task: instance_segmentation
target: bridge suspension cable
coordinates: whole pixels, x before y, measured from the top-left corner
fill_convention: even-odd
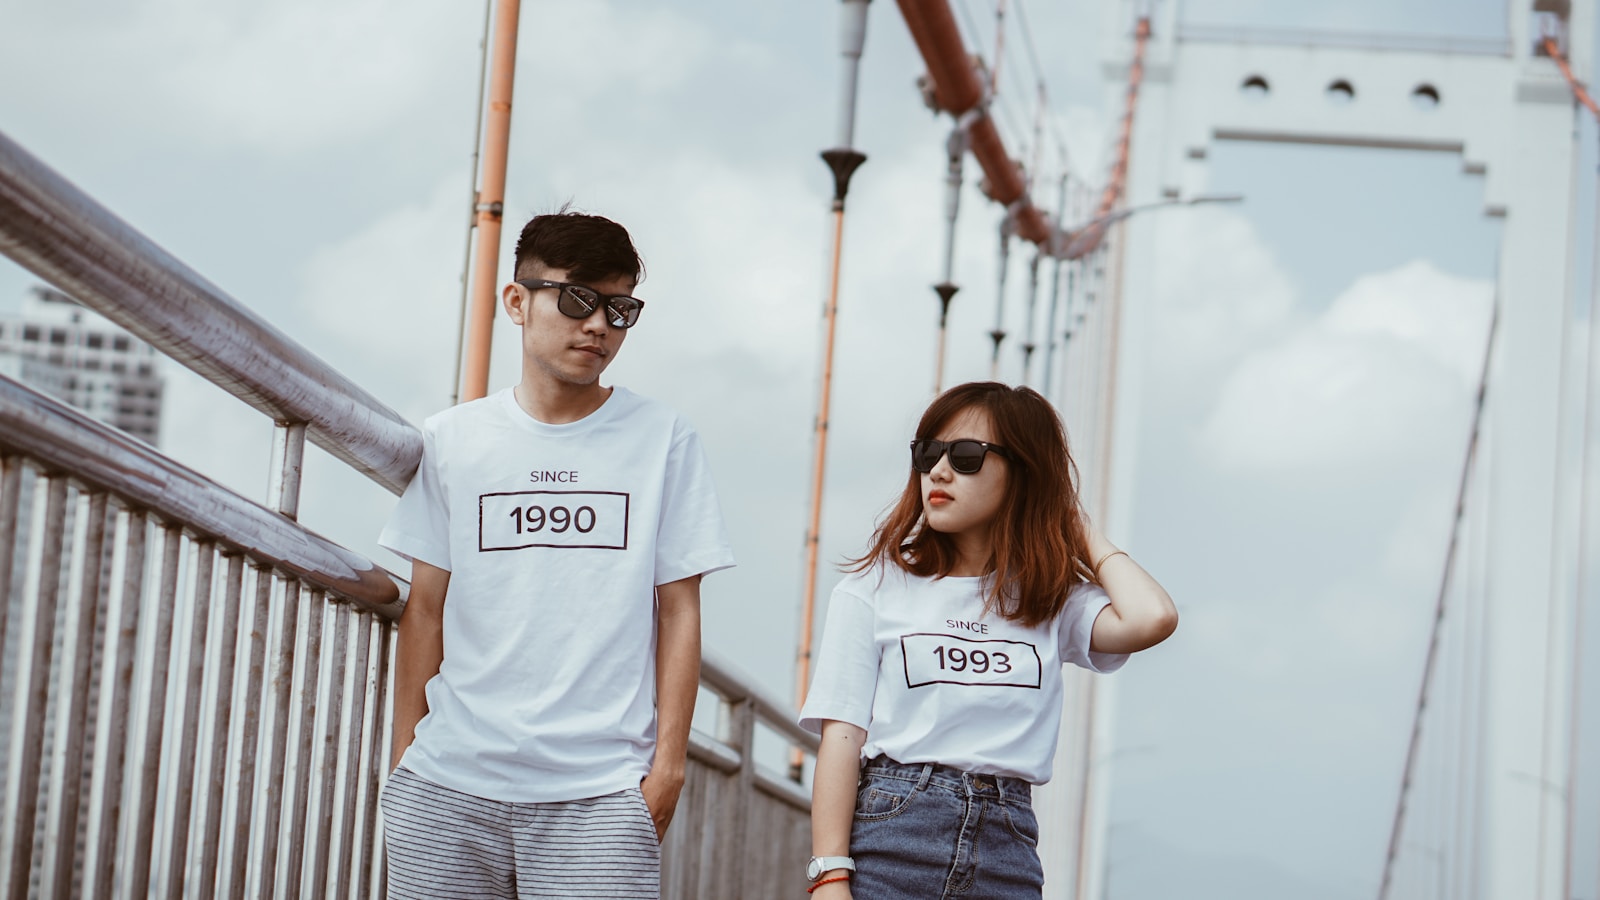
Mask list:
[[[1016,236],[1038,245],[1040,252],[1054,257],[1081,258],[1098,249],[1111,222],[1104,220],[1124,194],[1135,112],[1150,29],[1149,15],[1139,16],[1129,84],[1116,155],[1094,219],[1072,233],[1063,229],[1059,211],[1054,219],[1043,212],[1034,199],[1046,134],[1048,90],[1027,16],[1020,0],[1017,9],[1025,48],[1036,77],[1036,107],[1029,166],[1023,166],[1009,155],[997,124],[996,110],[1005,111],[997,89],[1005,59],[1006,0],[995,0],[995,49],[992,65],[975,64],[965,49],[965,38],[948,1],[897,0],[902,17],[929,70],[924,86],[927,101],[934,110],[950,113],[955,122],[947,144],[944,259],[942,278],[933,288],[940,304],[935,369],[935,392],[942,388],[950,305],[959,288],[953,279],[953,255],[964,155],[969,150],[981,165],[984,194],[1007,209],[1002,224],[995,325],[991,330],[991,377],[998,377],[1001,347],[1007,334],[1004,315],[1010,242]],[[976,40],[978,29],[965,0],[957,0],[969,35]],[[1048,133],[1059,145],[1063,175],[1069,164],[1065,142],[1053,127]],[[1037,304],[1036,287],[1030,279],[1029,334]],[[1031,349],[1023,347],[1025,378],[1030,374]],[[1055,311],[1051,311],[1049,328],[1054,329]]]
[[[1001,346],[1007,335],[1004,325],[1004,314],[1010,259],[1011,242],[1014,235],[1014,224],[1009,211],[1002,220],[999,229],[998,283],[994,325],[988,336],[992,339],[992,348],[990,380],[998,380]]]
[[[1133,128],[1144,71],[1145,52],[1152,29],[1149,17],[1141,17],[1135,27],[1135,49],[1130,66],[1124,111],[1119,132],[1118,148],[1110,174],[1103,189],[1095,217],[1096,222],[1110,215],[1123,197],[1129,166]],[[1074,249],[1081,256],[1092,252],[1104,238],[1106,227],[1102,225],[1085,235],[1080,247],[1063,250],[1070,256]],[[1073,244],[1081,243],[1074,238]]]
[[[1458,484],[1453,519],[1431,626],[1429,639],[1400,788],[1377,900],[1387,900],[1391,889],[1422,739],[1424,713],[1427,709],[1440,650],[1440,640],[1460,542],[1472,472],[1478,449],[1495,344],[1497,339],[1501,301],[1497,291],[1494,299],[1468,441]]]
[[[1045,81],[1043,70],[1033,36],[1031,24],[1028,17],[1025,0],[1016,0],[1019,31],[1023,38],[1023,44],[1036,78],[1041,87]]]
[[[1053,226],[1028,194],[1019,165],[1009,156],[991,114],[992,94],[971,63],[947,1],[898,0],[899,10],[928,69],[930,101],[936,110],[949,113],[959,121],[974,112],[967,130],[968,147],[984,171],[986,195],[999,204],[1016,208],[1016,235],[1037,244],[1051,239]]]
[[[1044,375],[1041,383],[1047,393],[1051,391],[1053,385],[1054,359],[1056,344],[1055,331],[1061,294],[1061,284],[1063,276],[1063,262],[1059,256],[1052,256],[1051,290],[1044,331],[1045,341],[1045,356]],[[1064,165],[1059,177],[1059,184],[1057,214],[1058,221],[1064,218],[1066,210],[1069,176]]]
[[[1600,107],[1581,81],[1577,79],[1554,38],[1546,34],[1541,41],[1545,54],[1554,61],[1573,93],[1576,100],[1581,104],[1600,122]]]

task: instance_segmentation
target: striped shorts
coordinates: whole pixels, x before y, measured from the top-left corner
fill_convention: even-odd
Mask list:
[[[391,775],[382,795],[390,900],[405,898],[604,898],[658,900],[660,893],[660,850],[653,820],[639,787],[593,798],[554,803],[514,803],[489,800],[439,786],[402,767]]]

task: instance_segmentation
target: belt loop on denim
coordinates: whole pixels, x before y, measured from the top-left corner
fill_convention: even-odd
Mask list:
[[[1031,807],[1033,786],[1024,780],[1013,778],[1008,778],[1006,788],[1002,789],[1006,803],[1019,805],[1025,807]]]
[[[928,783],[936,765],[932,763],[924,763],[919,777],[914,788],[915,791],[920,791],[924,789]]]

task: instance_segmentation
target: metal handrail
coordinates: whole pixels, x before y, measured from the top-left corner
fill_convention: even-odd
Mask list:
[[[718,659],[708,652],[703,652],[701,671],[701,682],[729,704],[750,701],[757,718],[798,746],[815,752],[819,744],[819,738],[800,727],[786,704],[780,703],[759,687],[753,678],[741,672],[731,663]]]
[[[0,252],[280,423],[305,423],[314,443],[395,493],[403,490],[421,458],[421,433],[398,414],[143,235],[0,132]]]
[[[96,489],[106,491],[198,536],[239,551],[249,558],[389,618],[399,619],[408,583],[357,553],[351,551],[175,462],[143,442],[13,380],[0,375],[0,451],[26,456]],[[787,708],[729,662],[705,650],[701,670],[701,683],[728,705],[749,702],[756,718],[798,746],[815,752],[819,739],[799,726]]]
[[[33,458],[43,465],[140,507],[201,537],[237,550],[256,561],[395,620],[404,606],[405,583],[358,553],[353,552],[171,460],[145,443],[17,382],[0,375],[0,450]]]
[[[74,832],[97,848],[84,890],[97,896],[122,877],[130,893],[188,890],[190,818],[157,819],[157,793],[175,780],[178,809],[198,823],[196,895],[273,895],[282,860],[289,890],[337,881],[337,896],[382,894],[385,875],[376,802],[389,754],[387,689],[394,629],[409,590],[405,580],[294,522],[298,460],[304,436],[397,494],[421,460],[420,431],[135,230],[0,133],[0,251],[279,423],[273,509],[245,498],[119,431],[19,383],[0,377],[0,586],[9,584],[24,468],[48,488],[46,528],[35,537],[45,577],[33,593],[38,627],[29,646],[29,703],[21,718],[23,789],[6,801],[18,815],[11,851],[0,863],[11,893],[26,892],[36,834]],[[818,739],[798,727],[791,712],[728,664],[706,653],[700,683],[723,703],[730,728],[721,736],[690,734],[690,784],[684,806],[706,821],[668,835],[675,876],[664,897],[706,896],[707,885],[743,884],[744,895],[768,897],[805,841],[795,824],[810,807],[804,786],[755,763],[755,729],[765,725],[796,747],[815,752]],[[89,674],[74,677],[70,698],[51,695],[57,601],[69,605],[71,664],[84,672],[112,593],[95,581],[106,564],[107,502],[125,507],[117,621],[101,627],[117,669],[100,681],[111,693],[107,753],[85,755]],[[71,771],[45,772],[46,740],[66,721],[68,757],[97,760],[92,792]],[[181,698],[186,710],[174,760],[162,753],[168,697]],[[91,521],[83,548],[68,537],[66,509],[86,496]],[[72,888],[82,856],[72,852],[56,855],[55,890]],[[160,572],[146,573],[148,516],[160,520]],[[213,749],[208,772],[194,768],[202,717]],[[293,839],[280,848],[279,834],[302,835],[314,827],[318,851],[307,859]],[[216,672],[209,671],[208,618],[214,607],[219,626]],[[67,559],[85,574],[76,593],[58,584]],[[72,816],[88,795],[107,798],[81,826]],[[236,675],[242,685],[239,728],[230,729]],[[185,608],[191,625],[187,645],[173,630]],[[232,791],[232,823],[221,822],[222,799]],[[126,743],[136,714],[142,749]],[[126,805],[130,828],[117,827]],[[147,675],[134,684],[135,662]]]

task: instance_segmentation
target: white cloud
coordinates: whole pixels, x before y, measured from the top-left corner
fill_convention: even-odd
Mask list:
[[[1442,272],[1425,260],[1415,260],[1390,272],[1371,274],[1360,279],[1338,298],[1323,320],[1329,334],[1356,335],[1389,335],[1401,340],[1457,375],[1463,384],[1476,385],[1482,370],[1485,330],[1494,288],[1488,280],[1463,278]]]
[[[545,97],[537,82],[529,86],[539,93],[540,105],[553,104],[575,110],[592,97],[608,90],[656,97],[681,87],[687,78],[719,54],[730,52],[751,53],[754,45],[747,41],[714,34],[706,24],[665,6],[650,5],[628,7],[612,1],[547,4],[524,8],[524,23],[519,36],[518,61],[560,80],[563,90]],[[602,121],[607,117],[603,108],[588,111]]]
[[[0,77],[21,79],[46,71],[77,117],[88,116],[124,136],[135,130],[220,148],[246,146],[281,153],[323,148],[397,127],[419,105],[419,95],[467,82],[476,42],[471,21],[449,4],[400,4],[369,0],[284,0],[268,4],[217,4],[191,0],[147,0],[107,13],[72,2],[19,12],[25,19],[0,42]]]
[[[346,239],[319,249],[304,265],[304,289],[297,302],[300,340],[351,379],[415,422],[450,402],[455,339],[459,327],[460,281],[468,208],[465,173],[450,173],[421,201],[397,206]]]
[[[452,61],[451,55],[415,52],[433,42],[468,39],[462,18],[447,4],[399,5],[378,0],[348,0],[336,4],[319,0],[281,0],[272,4],[225,7],[198,2],[175,18],[169,9],[161,18],[164,26],[178,20],[185,27],[170,36],[174,61],[161,80],[174,99],[195,111],[197,131],[223,142],[235,141],[282,150],[310,149],[372,134],[401,122],[417,96],[448,74],[439,65]]]
[[[1465,436],[1467,406],[1483,344],[1483,330],[1492,289],[1488,283],[1444,275],[1425,262],[1414,262],[1391,272],[1365,277],[1338,298],[1319,319],[1281,342],[1247,356],[1227,380],[1200,437],[1201,449],[1223,469],[1293,471],[1329,468],[1347,470],[1410,459],[1437,459],[1440,448],[1458,445]]]
[[[822,283],[817,263],[822,199],[792,167],[773,167],[685,154],[642,166],[618,179],[617,187],[637,198],[636,213],[628,220],[646,258],[648,278],[639,291],[648,301],[649,329],[637,350],[656,368],[665,368],[684,353],[714,355],[729,351],[747,352],[764,367],[793,376],[812,368],[808,342],[815,332]]]
[[[1163,372],[1184,372],[1186,378],[1195,378],[1237,358],[1240,353],[1280,336],[1292,324],[1297,293],[1291,279],[1256,232],[1253,223],[1239,212],[1209,206],[1152,213],[1151,224],[1160,229],[1162,257],[1148,264],[1153,269],[1152,304],[1156,325],[1156,359]]]

